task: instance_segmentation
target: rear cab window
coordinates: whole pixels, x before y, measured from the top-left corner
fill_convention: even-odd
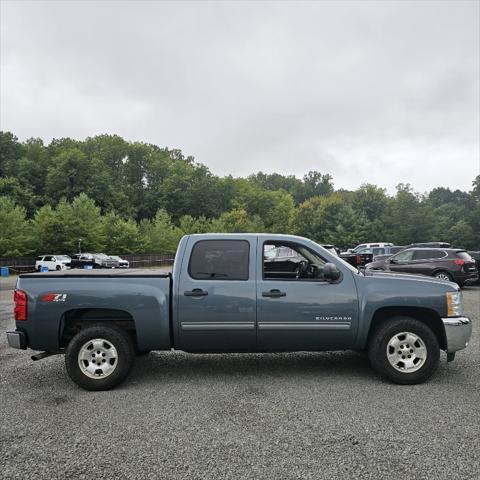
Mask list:
[[[248,241],[244,240],[199,240],[193,247],[189,261],[188,272],[191,278],[198,280],[249,280],[249,267],[250,245]]]

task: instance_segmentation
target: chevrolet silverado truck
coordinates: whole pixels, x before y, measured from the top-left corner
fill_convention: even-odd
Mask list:
[[[67,372],[73,381],[87,390],[106,390],[114,387],[127,377],[136,355],[154,350],[179,350],[195,353],[317,351],[354,349],[367,351],[374,370],[391,381],[401,384],[416,384],[426,381],[439,366],[440,350],[447,351],[447,361],[454,360],[455,352],[466,347],[471,335],[472,323],[463,314],[462,293],[456,284],[438,279],[382,273],[364,274],[311,240],[297,236],[266,234],[202,234],[185,236],[180,240],[171,275],[148,270],[75,270],[20,275],[14,292],[16,329],[6,333],[10,347],[44,351],[32,356],[35,361],[52,354],[64,354]],[[289,270],[268,260],[268,251],[284,247],[290,248],[304,259]]]

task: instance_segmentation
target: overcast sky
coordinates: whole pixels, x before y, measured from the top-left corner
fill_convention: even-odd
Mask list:
[[[393,190],[399,182],[409,183],[421,193],[439,185],[469,190],[473,179],[480,171],[480,26],[480,1],[211,2],[109,1],[1,1],[1,93],[0,128],[14,132],[19,138],[40,137],[46,141],[65,136],[81,139],[103,133],[116,133],[129,140],[137,140],[180,149],[218,174],[246,175],[260,170],[301,176],[311,169],[332,174],[336,188],[355,188],[367,181]]]

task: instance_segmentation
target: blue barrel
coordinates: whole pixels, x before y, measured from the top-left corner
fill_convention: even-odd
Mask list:
[[[48,267],[45,266],[41,266],[40,268],[40,272],[47,272],[49,271]]]
[[[0,270],[1,270],[0,276],[3,277],[8,277],[9,275],[9,268],[6,266],[2,266]]]
[[[93,265],[84,265],[84,269],[91,270],[89,269],[93,269]]]

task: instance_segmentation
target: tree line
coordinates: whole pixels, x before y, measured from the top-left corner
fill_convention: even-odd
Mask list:
[[[413,242],[440,240],[471,249],[480,249],[480,175],[473,179],[471,191],[467,192],[440,186],[424,194],[414,192],[409,184],[399,184],[394,195],[388,195],[386,189],[367,183],[352,191],[334,188],[333,178],[329,174],[312,171],[300,178],[290,175],[258,173],[242,178],[216,176],[204,165],[184,156],[180,150],[138,142],[129,142],[116,135],[100,135],[80,141],[68,138],[54,139],[47,145],[36,137],[20,142],[12,132],[0,132],[0,257],[7,257],[46,253],[76,253],[78,239],[82,238],[82,249],[115,254],[174,251],[182,234],[210,232],[273,232],[303,235],[319,242],[345,247],[363,242],[390,241],[401,246]]]

